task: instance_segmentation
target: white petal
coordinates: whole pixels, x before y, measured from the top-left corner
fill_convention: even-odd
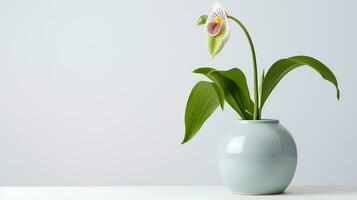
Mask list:
[[[228,31],[228,19],[226,15],[226,13],[222,6],[217,2],[213,5],[213,6],[211,11],[206,22],[206,29],[208,24],[208,23],[212,21],[217,16],[221,17],[223,20],[224,25],[226,26],[226,30]]]
[[[211,17],[219,16],[223,18],[224,19],[228,18],[226,16],[226,15],[225,11],[221,5],[217,2],[213,5],[211,13],[213,15],[215,15]]]

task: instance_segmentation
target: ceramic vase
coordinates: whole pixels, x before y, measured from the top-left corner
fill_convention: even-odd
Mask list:
[[[233,127],[225,134],[220,142],[218,150],[218,165],[221,178],[226,186],[234,193],[241,194],[274,194],[283,193],[293,178],[297,163],[297,151],[295,142],[289,131],[280,124],[278,120],[264,120],[238,120]]]

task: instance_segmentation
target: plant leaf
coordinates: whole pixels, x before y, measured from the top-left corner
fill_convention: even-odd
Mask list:
[[[209,67],[202,67],[204,68],[199,68],[193,71],[195,73],[199,73],[204,75],[211,79],[215,83],[221,88],[224,94],[225,99],[230,106],[240,115],[242,119],[250,119],[253,117],[248,113],[254,108],[251,105],[252,101],[248,97],[249,101],[245,101],[245,95],[241,88],[249,88],[246,86],[239,86],[236,84],[241,82],[238,80],[234,81],[227,77],[229,77],[237,79],[236,73],[240,72],[244,75],[242,71],[234,69],[226,71],[219,71]],[[249,89],[247,93],[249,97]],[[243,80],[242,83],[247,82]],[[231,74],[233,71],[233,75]]]
[[[215,89],[214,88],[214,83],[204,81],[200,81],[195,85],[191,91],[190,95],[187,102],[185,114],[185,135],[182,144],[187,142],[194,137],[199,130],[210,115],[215,111],[219,104],[219,99]]]
[[[213,84],[214,88],[215,89],[219,99],[220,104],[222,111],[224,108],[225,96],[223,90],[218,86],[215,83]],[[199,68],[193,71],[193,73],[197,73],[202,74],[207,76],[208,73],[216,69],[209,67],[202,67],[200,68]]]
[[[216,69],[209,67],[201,67],[196,69],[192,72],[194,73],[198,73],[201,74],[206,75],[210,72]]]
[[[265,75],[264,80],[262,86],[261,99],[260,108],[261,110],[268,97],[272,91],[279,82],[287,73],[296,68],[302,66],[306,65],[311,67],[317,72],[326,80],[332,83],[336,87],[337,93],[337,99],[339,99],[340,94],[336,77],[330,69],[325,65],[321,62],[312,57],[304,56],[295,56],[288,58],[279,60],[272,65]]]
[[[206,23],[208,16],[209,15],[202,15],[198,18],[197,23],[197,25],[202,25]]]
[[[225,96],[223,91],[220,87],[215,84],[214,83],[214,87],[219,98],[220,105],[222,110],[224,109]],[[209,67],[202,67],[200,68],[199,68],[193,71],[193,73],[197,73],[202,74],[207,76],[208,73],[216,69]]]
[[[242,94],[242,92],[233,81],[225,77],[218,71],[215,70],[210,72],[207,76],[216,83],[219,87],[223,89],[225,95],[225,99],[230,106],[243,118],[241,119],[248,119],[251,117],[245,112],[246,108],[244,102],[244,98]]]
[[[247,83],[246,78],[244,74],[240,69],[236,68],[233,68],[227,71],[219,71],[224,77],[228,78],[234,82],[235,82],[242,92],[244,98],[244,102],[246,109],[247,110],[251,113],[253,113],[254,108],[254,104],[250,97],[249,89]]]
[[[261,78],[260,83],[259,89],[259,93],[262,94],[262,89],[264,81],[265,75],[265,69],[263,69]],[[261,108],[263,107],[260,107],[259,110],[259,115],[261,118],[262,115],[262,111],[261,113],[262,109]],[[260,97],[261,99],[261,96]]]
[[[224,110],[225,96],[223,91],[216,83],[212,83],[212,85],[216,92],[217,98],[218,96],[220,106],[222,110]]]

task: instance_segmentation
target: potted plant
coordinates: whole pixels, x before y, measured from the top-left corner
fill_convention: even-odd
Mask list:
[[[243,31],[249,43],[252,57],[253,69],[254,93],[252,101],[245,76],[241,69],[235,68],[228,70],[218,70],[211,67],[202,67],[192,71],[207,77],[211,81],[200,81],[192,89],[187,102],[185,114],[185,134],[182,144],[187,142],[193,138],[210,115],[220,106],[222,111],[226,101],[241,118],[223,137],[218,148],[218,162],[220,174],[223,181],[234,193],[247,194],[269,194],[282,193],[290,183],[294,175],[297,161],[297,152],[295,143],[289,132],[280,124],[278,120],[261,118],[264,104],[275,87],[287,73],[300,66],[309,66],[321,75],[323,79],[327,80],[335,86],[337,91],[337,99],[339,99],[339,91],[336,77],[326,65],[316,59],[309,56],[299,55],[281,59],[272,64],[267,72],[263,71],[260,77],[260,82],[258,86],[258,70],[254,46],[248,31],[240,20],[226,12],[217,2],[209,15],[200,15],[197,25],[204,25],[209,53],[212,58],[220,52],[228,40],[229,36],[229,21],[236,23]]]

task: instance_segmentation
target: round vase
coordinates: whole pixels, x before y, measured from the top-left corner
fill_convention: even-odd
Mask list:
[[[270,120],[239,120],[223,137],[219,145],[218,152],[218,161],[220,176],[224,183],[233,193],[242,194],[276,194],[283,193],[293,178],[297,163],[297,154],[296,145],[288,130],[281,125],[278,120]]]

